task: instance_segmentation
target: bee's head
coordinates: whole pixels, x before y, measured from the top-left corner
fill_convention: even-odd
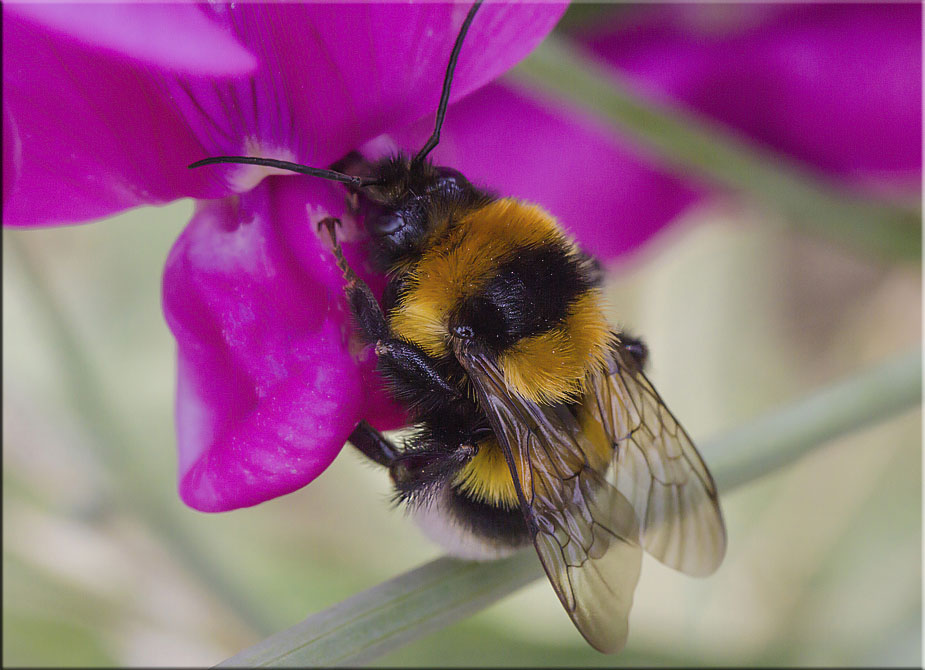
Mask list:
[[[435,166],[426,161],[415,162],[402,155],[383,160],[373,166],[372,172],[378,181],[361,192],[366,229],[383,257],[384,262],[389,266],[419,251],[430,233],[443,224],[454,210],[469,203],[478,197],[477,192],[461,173],[451,168]]]
[[[458,171],[432,165],[426,158],[438,144],[449,100],[453,75],[463,42],[482,0],[475,0],[462,23],[450,54],[437,111],[434,132],[412,159],[400,154],[359,170],[368,174],[361,176],[347,167],[360,155],[354,151],[336,164],[337,169],[317,168],[282,160],[248,156],[217,156],[194,162],[188,166],[194,168],[220,163],[257,165],[299,173],[345,184],[361,196],[366,208],[367,229],[376,241],[385,265],[392,266],[417,250],[428,234],[459,203],[471,203],[481,198]]]

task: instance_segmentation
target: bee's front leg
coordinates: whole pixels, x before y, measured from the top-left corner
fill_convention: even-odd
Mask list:
[[[327,231],[332,244],[332,248],[337,264],[347,282],[345,286],[345,294],[355,321],[361,333],[368,344],[376,344],[380,341],[391,339],[391,333],[386,317],[374,295],[367,285],[352,269],[347,262],[336,236],[336,228],[341,224],[337,218],[327,217],[318,223],[319,231],[323,228]]]
[[[394,337],[385,315],[376,298],[366,284],[350,267],[345,258],[336,236],[337,219],[325,218],[319,224],[319,229],[324,228],[329,234],[336,260],[347,281],[345,292],[355,322],[364,339],[374,345],[378,358],[377,367],[392,387],[393,394],[413,407],[435,407],[448,406],[459,401],[461,397],[460,392],[447,382],[437,369],[437,362],[414,344]]]

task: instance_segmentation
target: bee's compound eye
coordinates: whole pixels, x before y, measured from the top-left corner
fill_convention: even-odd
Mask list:
[[[402,229],[406,224],[405,217],[401,211],[395,211],[393,212],[384,212],[373,221],[371,225],[371,231],[377,235],[391,235]]]
[[[399,239],[409,234],[400,232],[407,228],[412,232],[421,228],[424,223],[426,201],[421,197],[414,197],[395,209],[380,209],[370,220],[369,229],[372,234],[381,237]]]

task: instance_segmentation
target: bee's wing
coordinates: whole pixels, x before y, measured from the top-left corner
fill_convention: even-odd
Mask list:
[[[608,368],[593,375],[584,403],[576,413],[565,407],[541,406],[508,391],[501,372],[489,358],[465,353],[460,358],[477,390],[480,401],[508,461],[535,546],[552,585],[577,628],[594,647],[605,652],[617,652],[626,642],[629,611],[641,564],[642,545],[663,562],[691,574],[709,574],[720,562],[725,550],[725,532],[712,480],[691,442],[629,355],[616,345]]]
[[[630,502],[636,511],[643,547],[664,564],[690,575],[704,576],[716,571],[724,556],[726,547],[726,533],[713,479],[690,438],[665,405],[656,391],[627,351],[617,344],[613,349],[608,369],[593,377],[582,410],[587,413],[585,421],[599,423],[614,445],[614,468],[607,478]]]
[[[542,406],[508,392],[502,374],[491,360],[477,355],[462,355],[460,359],[477,389],[478,395],[511,469],[524,515],[542,564],[561,602],[578,629],[591,645],[603,652],[617,652],[624,646],[628,631],[628,616],[640,570],[642,551],[636,512],[624,494],[605,480],[606,474],[593,469],[586,455],[593,447],[574,414],[566,408]]]

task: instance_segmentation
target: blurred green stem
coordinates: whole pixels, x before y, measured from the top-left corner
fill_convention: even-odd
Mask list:
[[[509,80],[567,101],[615,125],[621,133],[675,168],[746,194],[770,209],[781,212],[805,229],[890,258],[917,260],[921,258],[921,211],[916,205],[892,203],[859,196],[823,182],[819,176],[805,167],[737,137],[728,130],[681,109],[654,102],[638,95],[619,73],[582,54],[565,39],[553,37],[547,39],[508,76]]]
[[[89,433],[96,455],[111,472],[117,506],[127,510],[160,538],[170,554],[212,594],[258,634],[267,634],[276,628],[271,618],[263,614],[258,604],[236,586],[234,581],[224,576],[221,568],[177,517],[175,498],[167,499],[161,488],[152,486],[152,482],[161,481],[146,474],[145,461],[138,456],[144,448],[163,448],[163,445],[139,445],[137,436],[126,428],[104,400],[103,385],[97,373],[89,350],[72,322],[57,301],[44,274],[33,259],[27,246],[17,239],[18,232],[5,230],[4,241],[12,251],[9,257],[19,263],[31,293],[32,303],[48,324],[46,331],[54,338],[52,349],[60,361],[61,380]]]
[[[916,350],[892,359],[854,377],[816,392],[789,406],[748,423],[708,444],[710,463],[715,464],[714,474],[720,490],[731,490],[791,463],[814,447],[892,416],[921,402],[922,390],[922,353]]]
[[[479,563],[444,557],[381,584],[314,615],[223,662],[220,666],[321,666],[361,664],[470,615],[543,575],[534,551],[528,550],[499,561]],[[703,452],[722,494],[782,468],[827,441],[889,418],[921,403],[922,354],[916,349],[755,420],[704,447]]]

